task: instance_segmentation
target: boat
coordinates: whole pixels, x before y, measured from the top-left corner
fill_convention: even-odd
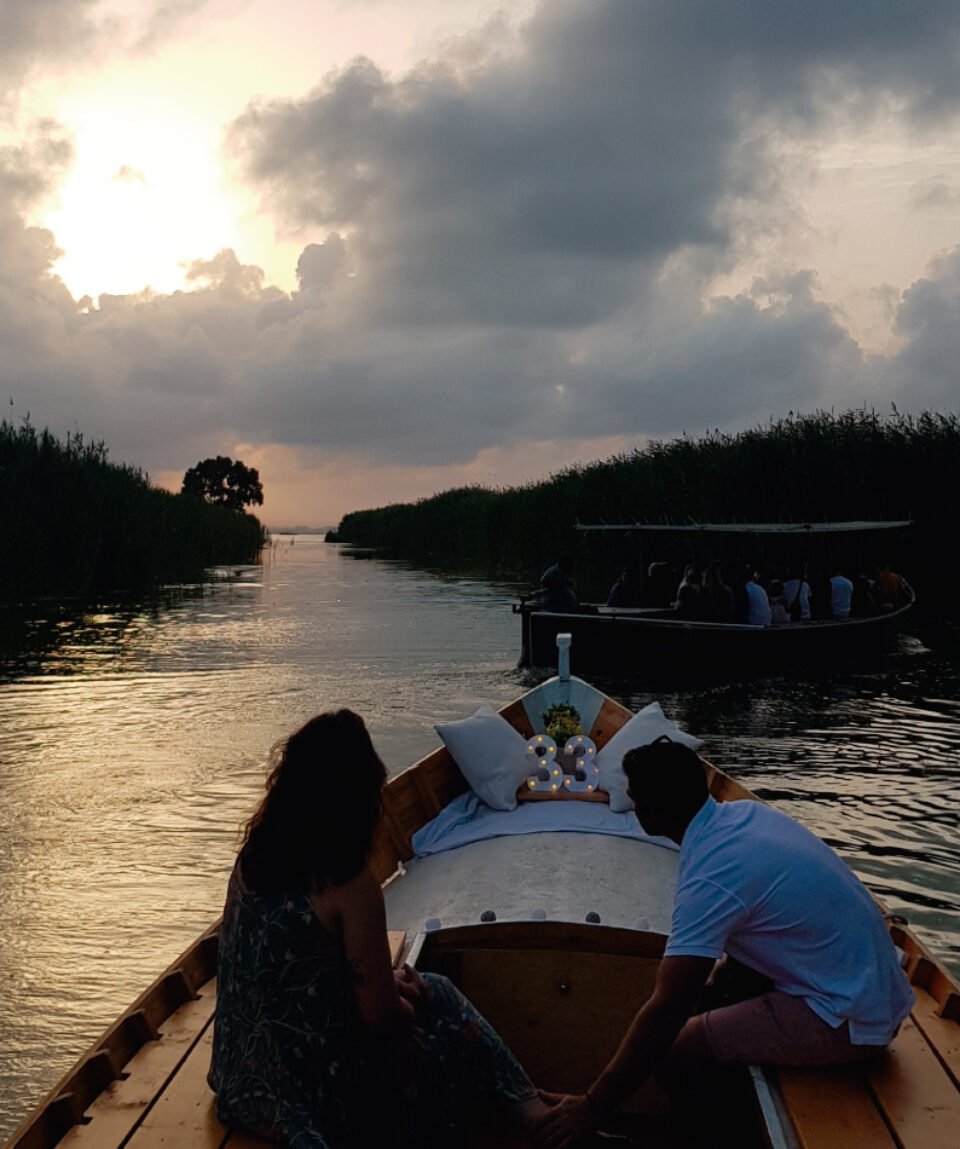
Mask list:
[[[539,1086],[556,1091],[581,1091],[593,1080],[652,988],[668,929],[678,854],[659,843],[573,830],[508,833],[435,853],[421,847],[445,809],[470,798],[468,784],[445,745],[389,780],[371,864],[383,884],[393,960],[451,976],[501,1032]],[[207,1081],[215,1006],[218,929],[214,923],[116,1020],[6,1143],[5,1149],[157,1149],[253,1149],[266,1143],[221,1125]],[[900,919],[889,919],[891,934],[916,992],[916,1004],[890,1049],[853,1068],[745,1070],[743,1100],[716,1113],[717,1146],[784,1149],[956,1149],[960,1132],[960,986]],[[630,711],[569,671],[569,656],[561,650],[560,673],[498,711],[532,745],[543,740],[543,713],[553,705],[574,705],[593,744],[601,748],[633,717]],[[667,1101],[655,1084],[647,1083],[603,1128],[645,1146],[679,1147]],[[518,795],[526,799],[501,818],[555,817],[560,810],[604,816],[604,793],[588,783],[577,793],[545,793],[539,767]],[[705,761],[710,791],[718,801],[759,800],[737,781]],[[509,1143],[489,1133],[476,1144],[498,1147]]]
[[[771,626],[683,617],[671,604],[679,577],[677,573],[667,601],[628,607],[585,602],[575,610],[545,611],[535,594],[512,604],[521,621],[520,667],[556,667],[556,635],[569,632],[573,637],[579,668],[596,672],[647,667],[695,669],[761,668],[792,667],[799,663],[828,665],[839,659],[856,658],[888,648],[915,604],[915,592],[906,582],[895,607],[838,619],[815,612],[814,617]],[[576,531],[591,537],[627,541],[627,551],[619,547],[621,566],[624,552],[637,571],[645,571],[644,552],[670,556],[675,571],[691,560],[703,563],[748,559],[774,570],[802,562],[811,573],[818,568],[828,574],[837,558],[845,558],[850,569],[861,570],[889,551],[891,537],[910,528],[910,520],[818,523],[608,524],[577,524]]]

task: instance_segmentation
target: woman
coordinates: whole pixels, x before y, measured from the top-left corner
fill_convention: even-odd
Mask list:
[[[455,1144],[456,1128],[495,1098],[520,1126],[527,1127],[545,1107],[517,1061],[482,1017],[446,978],[391,969],[382,892],[366,863],[382,811],[381,792],[387,775],[361,718],[347,709],[314,717],[277,747],[263,800],[247,826],[229,885],[221,932],[213,1057],[209,1077],[220,1120],[294,1149]]]

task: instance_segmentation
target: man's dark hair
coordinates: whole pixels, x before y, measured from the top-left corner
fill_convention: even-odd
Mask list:
[[[708,785],[703,760],[690,748],[663,735],[650,744],[629,750],[622,760],[631,793],[643,802],[671,815],[693,817],[709,796]]]

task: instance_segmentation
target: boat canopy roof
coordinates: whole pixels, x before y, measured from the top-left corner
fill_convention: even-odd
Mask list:
[[[763,534],[803,535],[841,533],[854,533],[905,528],[912,525],[912,520],[882,521],[865,520],[859,521],[803,523],[780,522],[776,523],[706,523],[668,524],[643,523],[617,524],[575,524],[577,531],[648,532]]]

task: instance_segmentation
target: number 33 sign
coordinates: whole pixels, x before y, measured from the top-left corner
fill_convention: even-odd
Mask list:
[[[563,789],[571,793],[590,792],[598,788],[599,770],[595,760],[596,747],[593,741],[584,735],[572,736],[564,746],[564,755],[574,760],[575,770],[574,774],[565,774],[557,758],[558,750],[556,742],[550,736],[537,734],[529,741],[526,748],[526,754],[533,768],[526,782],[528,789],[535,792],[557,792]]]

